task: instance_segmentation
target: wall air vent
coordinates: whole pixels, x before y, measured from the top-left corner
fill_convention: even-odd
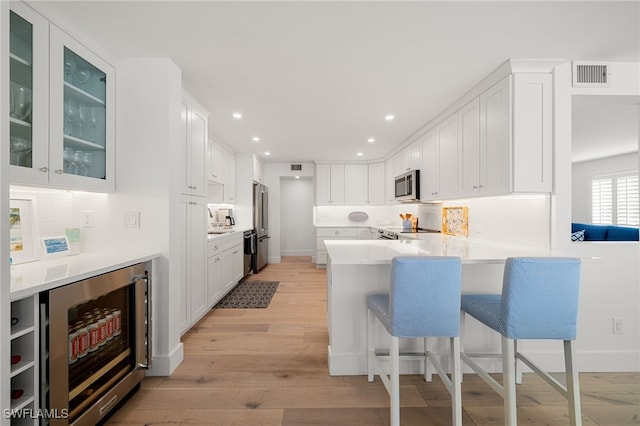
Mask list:
[[[291,164],[291,171],[302,171],[302,164]]]
[[[596,62],[579,62],[575,61],[572,63],[573,69],[573,87],[610,87],[610,69],[608,63]]]

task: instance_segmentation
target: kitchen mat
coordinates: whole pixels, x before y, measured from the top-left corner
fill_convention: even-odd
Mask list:
[[[229,309],[264,308],[268,307],[273,296],[277,289],[279,281],[246,281],[239,284],[235,287],[214,306],[214,308]]]

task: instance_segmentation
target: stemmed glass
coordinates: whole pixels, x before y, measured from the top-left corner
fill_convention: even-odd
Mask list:
[[[83,104],[79,104],[77,108],[76,131],[77,129],[76,136],[79,138],[85,138],[84,132],[84,128],[86,116],[86,108]]]
[[[81,151],[75,151],[73,157],[73,163],[75,166],[77,175],[86,175],[86,171],[83,172],[83,171],[79,169],[84,169],[83,158],[84,153]]]
[[[23,161],[23,154],[29,151],[31,147],[27,140],[23,138],[13,136],[15,137],[10,137],[10,151],[15,154],[15,162],[10,163],[19,166],[24,166]]]
[[[64,172],[68,173],[72,173],[71,168],[75,164],[73,163],[74,155],[74,151],[73,149],[69,147],[65,147],[63,151],[63,158]]]
[[[90,130],[89,139],[94,143],[97,137],[97,126],[98,116],[96,108],[91,108],[89,111],[89,120]]]
[[[85,176],[89,176],[89,170],[93,162],[92,161],[92,153],[90,152],[84,152],[82,156],[82,164],[85,169],[84,177]]]
[[[65,119],[65,134],[71,136],[75,133],[73,128],[75,120],[76,110],[76,104],[73,99],[69,99],[64,105]]]

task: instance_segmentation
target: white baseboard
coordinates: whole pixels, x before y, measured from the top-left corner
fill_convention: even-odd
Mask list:
[[[171,354],[164,356],[153,356],[152,367],[146,371],[146,376],[170,376],[184,359],[183,345],[181,341],[176,347]]]
[[[281,250],[280,253],[281,256],[304,256],[313,257],[315,254],[315,250]]]

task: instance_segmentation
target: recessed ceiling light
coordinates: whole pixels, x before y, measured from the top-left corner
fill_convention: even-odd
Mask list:
[[[301,177],[297,175],[296,174],[295,179],[299,179]]]
[[[260,138],[258,137],[253,137],[252,140],[254,142],[259,142],[260,140]]]
[[[242,114],[240,113],[233,113],[233,118],[237,119],[241,119],[242,118]]]
[[[376,142],[375,141],[375,139],[374,138],[370,138],[366,141],[370,143]]]
[[[362,152],[358,152],[357,155],[358,156],[363,156],[363,153]]]
[[[385,116],[385,120],[390,121],[394,120],[394,115],[390,114],[389,114]]]
[[[268,151],[267,150],[264,154],[267,156],[271,155],[272,154]]]

